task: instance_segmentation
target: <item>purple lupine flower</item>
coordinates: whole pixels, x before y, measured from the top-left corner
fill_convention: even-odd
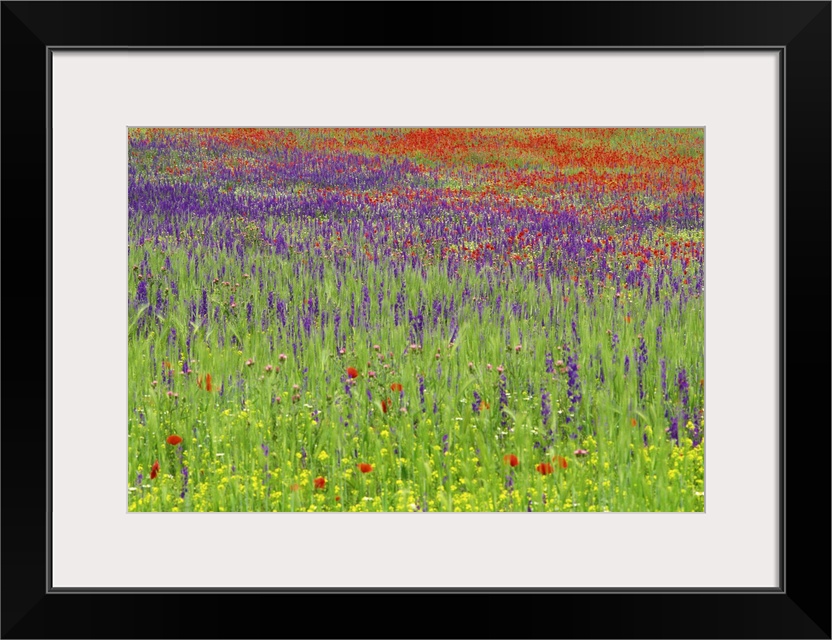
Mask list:
[[[505,487],[508,491],[512,491],[514,485],[513,476],[508,474],[505,478]]]
[[[208,302],[207,291],[203,289],[199,311],[201,318],[208,318]]]
[[[567,395],[570,401],[569,415],[565,418],[567,423],[571,421],[578,403],[582,397],[580,393],[580,383],[578,371],[578,364],[576,354],[570,354],[567,359],[568,388]]]
[[[547,425],[551,412],[551,408],[550,395],[545,389],[541,388],[541,415],[543,427]]]
[[[137,485],[135,486],[141,486],[143,481],[143,475],[140,471],[137,475],[135,484]]]
[[[144,304],[148,303],[148,297],[147,284],[144,280],[140,280],[138,284],[136,296],[136,302],[139,304]]]
[[[499,381],[499,392],[500,390],[499,405],[500,411],[502,416],[501,421],[501,425],[505,427],[507,420],[507,415],[504,410],[508,404],[508,398],[506,388],[506,376],[501,373]]]
[[[443,453],[449,452],[448,451],[449,447],[448,445],[448,441],[449,437],[446,433],[442,438],[443,448]]]
[[[555,369],[554,361],[553,356],[551,352],[546,354],[546,369],[547,373],[554,373]]]
[[[270,451],[268,445],[265,443],[261,443],[261,448],[265,457],[268,457]]]
[[[692,447],[697,447],[701,442],[701,430],[695,415],[694,417],[695,423],[694,427],[691,431],[690,435],[692,439]]]
[[[472,409],[475,413],[479,413],[482,400],[478,392],[473,390],[473,397],[474,399],[472,403]]]
[[[666,430],[672,440],[674,440],[675,444],[678,445],[678,418],[674,417],[670,419],[670,426]]]
[[[636,357],[636,361],[638,382],[639,398],[644,399],[643,376],[644,370],[648,361],[648,355],[646,343],[642,335],[640,342],[640,347]]]
[[[648,352],[646,343],[643,336],[642,336],[640,340],[640,344],[638,356],[637,361],[642,364],[647,364],[648,360]]]
[[[189,476],[189,471],[187,466],[183,466],[181,470],[183,477],[183,486],[182,491],[180,494],[180,498],[184,499],[185,495],[187,491]]]
[[[660,324],[656,329],[656,345],[657,349],[660,349],[662,344],[663,332],[662,327]]]
[[[371,302],[369,288],[364,284],[362,291],[362,307],[365,311],[365,313],[369,313]]]
[[[687,379],[686,370],[683,368],[679,370],[677,378],[677,383],[680,393],[680,397],[683,405],[687,406],[689,402],[689,385]]]
[[[629,373],[630,363],[629,355],[626,355],[624,361],[624,374],[626,375]]]
[[[679,389],[682,408],[683,421],[686,424],[690,418],[689,413],[689,385],[687,379],[686,370],[683,368],[679,370],[677,378],[677,384]]]

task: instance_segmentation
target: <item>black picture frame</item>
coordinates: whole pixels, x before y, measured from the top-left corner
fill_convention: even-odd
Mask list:
[[[375,3],[2,2],[2,187],[4,288],[3,358],[2,501],[2,603],[0,633],[3,638],[244,637],[283,635],[327,637],[434,637],[442,634],[481,637],[734,638],[830,638],[830,434],[829,407],[830,215],[830,90],[831,2],[683,2]],[[781,84],[780,345],[781,555],[779,588],[754,590],[508,590],[319,590],[271,592],[226,590],[143,592],[139,590],[59,592],[51,588],[48,571],[50,386],[72,383],[49,378],[51,324],[59,321],[50,312],[49,88],[51,51],[66,47],[108,50],[135,47],[208,49],[217,47],[342,48],[462,48],[470,50],[544,48],[647,50],[686,48],[705,50],[770,49],[780,54]],[[644,542],[644,562],[696,561],[696,541],[672,544]],[[404,619],[399,628],[382,627],[379,612],[396,605]],[[466,596],[464,603],[426,600],[441,595]],[[456,622],[450,631],[439,614],[444,608]],[[393,600],[397,594],[414,596],[404,601]],[[87,472],[79,460],[79,479]]]

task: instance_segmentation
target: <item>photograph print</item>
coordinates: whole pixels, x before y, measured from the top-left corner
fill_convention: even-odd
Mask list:
[[[128,324],[127,507],[135,512],[704,512],[704,128],[412,128],[406,129],[130,128],[128,136]]]

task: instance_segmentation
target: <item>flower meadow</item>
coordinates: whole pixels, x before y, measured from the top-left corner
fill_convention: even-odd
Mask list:
[[[704,130],[692,129],[136,129],[128,131],[128,511],[425,512],[651,512],[704,511]]]

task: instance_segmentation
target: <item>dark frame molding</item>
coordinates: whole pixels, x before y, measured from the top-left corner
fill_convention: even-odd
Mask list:
[[[393,593],[421,596],[405,609],[405,635],[428,637],[450,633],[424,603],[425,595],[480,596],[496,611],[498,595],[507,606],[497,615],[482,609],[461,616],[455,635],[476,637],[529,635],[582,637],[703,638],[832,638],[830,550],[830,414],[819,420],[817,399],[830,397],[828,354],[817,374],[817,352],[830,353],[830,156],[832,3],[826,2],[633,2],[433,3],[99,2],[3,2],[0,11],[3,104],[2,191],[6,237],[4,297],[11,310],[2,329],[6,347],[3,362],[6,427],[0,435],[2,509],[0,634],[3,638],[232,637],[282,636],[296,618],[300,635],[381,637],[403,633],[378,625],[379,596],[389,606]],[[422,50],[427,48],[477,50],[510,49],[707,50],[766,49],[780,51],[781,103],[780,325],[781,581],[780,589],[556,590],[307,589],[303,590],[75,590],[50,588],[48,559],[51,399],[51,322],[51,288],[50,112],[48,102],[52,51],[65,48],[106,50],[132,48],[197,49],[232,48]],[[668,548],[647,549],[646,560],[667,561]],[[787,326],[786,293],[792,287],[792,323]],[[695,562],[697,551],[693,544],[678,560]],[[785,404],[788,379],[793,381],[792,403]],[[799,303],[809,304],[812,314],[796,314]],[[504,599],[523,594],[522,603]]]

